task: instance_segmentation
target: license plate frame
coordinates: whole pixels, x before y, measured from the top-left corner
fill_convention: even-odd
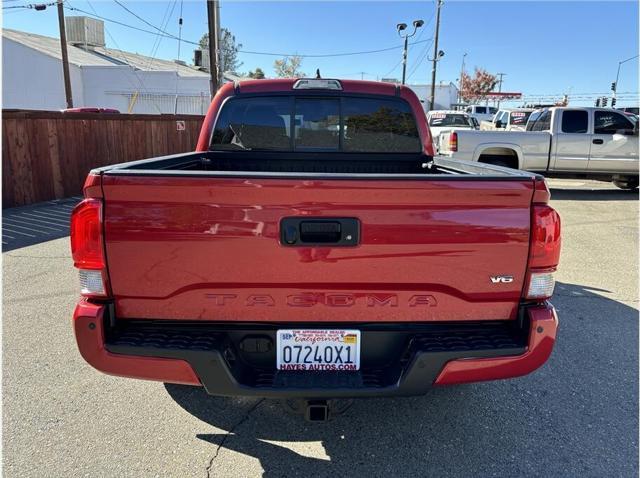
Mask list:
[[[282,371],[308,371],[312,372],[321,371],[354,372],[360,370],[361,340],[361,331],[356,329],[278,329],[276,335],[276,369]]]

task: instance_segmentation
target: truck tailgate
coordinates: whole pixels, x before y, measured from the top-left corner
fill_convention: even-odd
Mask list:
[[[225,321],[330,322],[501,320],[515,318],[521,294],[529,249],[530,212],[534,181],[524,178],[485,179],[470,177],[411,180],[311,179],[272,179],[229,177],[184,177],[104,174],[103,179],[105,239],[108,270],[118,318]],[[357,218],[360,222],[360,242],[356,247],[288,247],[280,243],[280,220],[298,216],[313,218]],[[513,276],[512,282],[491,280],[491,276]]]

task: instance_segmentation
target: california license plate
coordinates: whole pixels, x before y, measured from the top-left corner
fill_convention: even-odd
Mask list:
[[[355,371],[360,369],[360,330],[321,330],[299,329],[277,330],[277,370],[333,371]]]

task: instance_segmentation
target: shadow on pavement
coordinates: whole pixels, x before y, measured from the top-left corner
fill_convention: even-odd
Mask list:
[[[196,437],[211,443],[211,475],[229,473],[238,465],[225,449],[258,459],[265,476],[385,476],[518,476],[533,475],[562,476],[584,474],[592,476],[637,476],[638,430],[637,344],[638,314],[635,308],[602,296],[608,292],[559,282],[554,299],[560,321],[558,341],[550,362],[526,378],[434,389],[424,397],[357,400],[346,413],[327,423],[313,424],[286,413],[277,402],[257,399],[210,397],[201,388],[165,384],[166,390],[181,407],[204,422],[228,433],[209,433],[205,425]]]
[[[551,199],[554,200],[591,201],[605,201],[609,200],[614,201],[622,201],[639,200],[638,190],[606,189],[562,189],[551,187]]]

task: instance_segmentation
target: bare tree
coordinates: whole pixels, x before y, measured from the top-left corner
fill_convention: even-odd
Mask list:
[[[300,77],[304,77],[305,73],[300,70],[303,59],[302,57],[295,55],[294,56],[288,57],[278,60],[274,61],[274,70],[277,77],[283,78]]]

